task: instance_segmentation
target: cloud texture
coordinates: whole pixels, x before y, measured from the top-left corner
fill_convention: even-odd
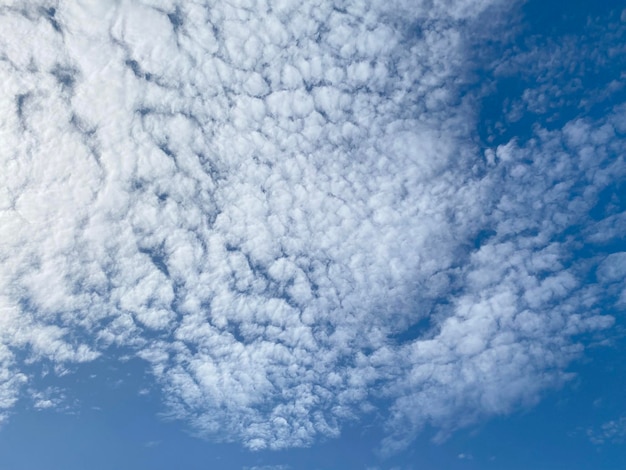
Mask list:
[[[379,407],[387,417],[389,450],[403,445],[427,423],[446,432],[485,416],[506,413],[567,379],[566,366],[583,351],[584,335],[610,328],[614,320],[598,307],[607,300],[624,304],[624,253],[608,254],[625,227],[623,201],[609,202],[625,176],[626,109],[617,107],[601,118],[582,117],[548,126],[536,125],[528,138],[507,140],[485,149],[477,138],[480,99],[485,90],[468,91],[475,62],[471,38],[485,16],[502,17],[506,6],[495,0],[332,2],[254,1],[81,1],[65,2],[4,2],[0,12],[1,139],[0,222],[0,408],[9,411],[32,376],[25,372],[27,364],[90,362],[104,352],[124,347],[147,361],[163,391],[171,415],[189,421],[200,433],[258,449],[308,445],[319,436],[338,436],[341,424]],[[494,80],[514,69],[514,60],[489,65]],[[529,110],[542,92],[524,94]]]

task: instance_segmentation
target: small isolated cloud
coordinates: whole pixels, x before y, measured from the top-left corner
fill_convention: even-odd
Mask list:
[[[263,465],[261,466],[254,466],[250,467],[246,466],[242,467],[242,470],[289,470],[291,467],[287,465]]]
[[[591,442],[596,445],[613,444],[622,444],[626,438],[626,417],[621,417],[617,419],[608,421],[598,427],[590,428],[587,431],[587,435]]]
[[[35,409],[40,410],[48,409],[52,408],[56,409],[63,408],[64,403],[67,407],[67,398],[61,389],[53,387],[49,387],[43,390],[35,390],[33,389],[29,390],[29,394],[32,401],[32,405]]]

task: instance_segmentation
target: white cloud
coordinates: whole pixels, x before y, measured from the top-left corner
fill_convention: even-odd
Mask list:
[[[617,110],[603,120],[576,119],[553,131],[537,127],[529,142],[511,141],[489,150],[490,164],[482,165],[474,136],[475,96],[462,97],[459,86],[466,78],[468,29],[481,14],[500,7],[500,2],[349,2],[337,9],[329,2],[241,2],[228,3],[114,2],[61,2],[53,15],[6,8],[0,15],[6,38],[1,44],[2,120],[0,227],[1,352],[0,411],[11,408],[25,379],[11,349],[28,350],[28,361],[87,362],[111,345],[127,347],[151,364],[173,417],[187,419],[199,432],[257,449],[308,445],[318,436],[338,436],[342,424],[384,399],[391,403],[389,448],[400,445],[427,422],[442,428],[442,435],[483,416],[506,413],[569,378],[564,367],[584,349],[572,337],[611,326],[612,319],[598,311],[602,285],[585,285],[585,275],[597,268],[599,282],[619,281],[619,262],[594,260],[577,263],[571,256],[577,245],[598,235],[568,236],[570,228],[589,225],[588,214],[600,191],[623,176],[623,113]],[[428,319],[428,332],[403,342],[396,340],[408,327]],[[613,212],[597,223],[621,233],[623,218]],[[473,249],[474,240],[489,229],[494,233]]]
[[[263,465],[261,466],[245,467],[244,466],[242,470],[288,470],[290,467],[286,465]]]
[[[53,387],[49,387],[43,390],[35,390],[33,389],[29,390],[30,397],[33,402],[33,407],[38,410],[43,410],[52,408],[57,409],[61,408],[66,399],[66,397],[62,390]]]
[[[600,281],[605,282],[622,282],[626,276],[626,252],[619,252],[611,254],[602,262],[597,271],[597,275]]]
[[[589,428],[587,431],[587,436],[593,444],[602,445],[609,443],[614,444],[622,444],[626,436],[626,417],[621,417],[614,420],[607,421],[597,428]]]

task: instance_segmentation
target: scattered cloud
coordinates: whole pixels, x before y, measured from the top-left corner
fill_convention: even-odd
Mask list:
[[[485,90],[466,92],[469,68],[478,66],[465,45],[482,15],[511,7],[499,1],[369,2],[257,2],[242,0],[231,2],[61,2],[52,11],[44,1],[0,9],[0,28],[9,32],[0,44],[0,71],[5,92],[0,97],[2,135],[0,197],[0,410],[10,410],[29,378],[24,364],[89,362],[117,346],[148,362],[163,392],[170,416],[188,421],[200,434],[258,449],[308,445],[321,436],[338,436],[342,424],[377,406],[389,409],[387,451],[403,447],[428,423],[441,430],[439,437],[483,417],[508,413],[569,380],[568,364],[584,352],[584,334],[609,329],[615,321],[598,307],[607,299],[618,303],[624,273],[622,255],[607,248],[626,228],[621,201],[605,202],[625,177],[625,109],[617,107],[599,119],[585,115],[549,126],[535,125],[529,138],[477,144],[478,102]],[[543,46],[502,60],[499,74],[552,53]],[[541,86],[525,91],[524,112],[544,113],[541,103],[555,101]],[[548,59],[536,63],[548,76],[554,71]]]
[[[592,443],[596,445],[613,444],[619,444],[623,443],[626,437],[626,417],[622,417],[615,420],[611,420],[602,424],[602,425],[596,428],[591,428],[587,430],[587,435]]]
[[[289,470],[290,467],[286,465],[261,465],[263,466],[243,467],[243,470]]]
[[[62,390],[54,387],[49,387],[41,391],[35,390],[30,390],[30,397],[33,403],[33,407],[38,410],[48,409],[52,408],[56,409],[63,408],[63,405],[67,406],[66,402],[67,398]]]

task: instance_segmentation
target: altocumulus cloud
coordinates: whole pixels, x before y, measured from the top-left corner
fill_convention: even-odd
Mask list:
[[[5,1],[0,9],[1,140],[0,229],[0,409],[7,413],[27,387],[45,408],[57,403],[31,390],[37,383],[24,364],[47,362],[62,370],[65,364],[90,361],[119,346],[146,360],[162,389],[169,412],[209,437],[240,442],[252,449],[306,446],[319,437],[339,435],[341,424],[379,407],[388,415],[386,449],[402,447],[427,423],[446,433],[481,418],[510,411],[567,380],[566,366],[584,351],[584,336],[612,327],[614,319],[601,313],[600,302],[624,306],[625,253],[608,253],[626,226],[620,204],[600,204],[625,176],[626,109],[616,107],[599,119],[582,117],[547,127],[535,126],[530,135],[481,148],[476,137],[479,92],[467,92],[473,43],[488,35],[481,23],[485,17],[503,18],[511,3],[492,0],[332,2],[328,1],[79,1]],[[489,65],[495,77],[514,73],[527,61],[539,64],[550,54],[534,49]],[[549,81],[521,96],[514,109],[548,113]],[[554,70],[568,65],[545,60]],[[582,257],[584,245],[596,247]]]

